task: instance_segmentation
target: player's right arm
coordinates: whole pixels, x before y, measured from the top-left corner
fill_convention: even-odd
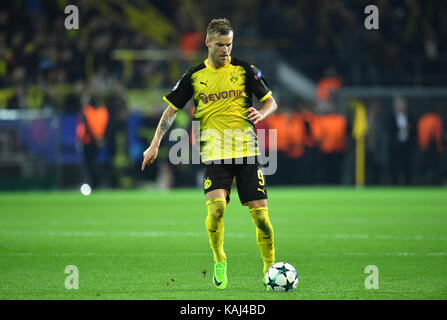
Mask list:
[[[156,159],[158,154],[158,150],[162,139],[165,133],[168,131],[175,119],[177,110],[169,105],[168,106],[163,113],[158,124],[157,128],[151,143],[149,147],[144,151],[143,156],[143,160],[141,170],[144,170],[145,166],[153,163]]]
[[[186,72],[175,85],[169,94],[162,99],[169,104],[165,110],[160,120],[151,144],[143,154],[143,160],[141,170],[144,170],[145,166],[154,162],[157,157],[159,148],[163,135],[168,131],[175,119],[177,111],[183,108],[193,95],[193,92],[191,84],[191,72]]]

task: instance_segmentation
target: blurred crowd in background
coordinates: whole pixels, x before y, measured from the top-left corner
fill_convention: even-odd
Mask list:
[[[63,175],[61,186],[69,186],[79,182],[79,176],[74,169],[82,161],[89,181],[95,187],[130,187],[138,185],[138,180],[159,181],[167,187],[196,184],[196,174],[200,168],[168,165],[167,151],[161,153],[157,165],[143,174],[138,171],[142,153],[149,143],[164,106],[161,98],[186,69],[201,62],[205,58],[204,35],[209,18],[228,17],[236,30],[233,54],[237,55],[239,49],[251,49],[254,55],[273,49],[284,61],[304,74],[317,85],[317,95],[313,101],[291,98],[279,99],[279,111],[258,126],[278,129],[278,170],[276,175],[269,177],[272,184],[353,184],[352,155],[354,148],[353,115],[330,98],[332,93],[346,86],[443,86],[447,81],[447,3],[441,0],[425,1],[408,0],[394,1],[375,1],[380,13],[380,29],[366,31],[363,25],[364,9],[370,1],[284,1],[280,0],[216,1],[165,0],[143,1],[55,1],[23,0],[0,5],[0,110],[53,110],[57,115],[72,116],[64,118],[79,152],[83,154]],[[401,96],[386,101],[379,98],[362,101],[367,110],[366,155],[366,184],[442,184],[447,180],[444,121],[447,96],[442,99],[422,105]],[[64,7],[74,3],[79,9],[79,30],[66,30]],[[176,126],[190,128],[191,112],[187,110],[177,120]],[[276,87],[276,76],[265,74],[272,88]],[[139,50],[146,55],[135,55]],[[262,69],[270,66],[257,65]]]

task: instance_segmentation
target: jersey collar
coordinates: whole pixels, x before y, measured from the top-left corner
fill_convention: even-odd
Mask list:
[[[204,63],[207,68],[213,71],[218,72],[222,71],[228,67],[230,65],[231,61],[231,56],[229,56],[228,59],[227,65],[226,63],[223,67],[217,68],[219,69],[214,68],[208,64],[207,59],[205,59]]]

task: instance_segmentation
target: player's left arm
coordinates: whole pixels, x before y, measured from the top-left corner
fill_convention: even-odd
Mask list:
[[[252,107],[248,108],[247,111],[247,116],[249,120],[256,124],[263,120],[271,114],[275,112],[277,108],[276,100],[272,97],[274,96],[269,96],[263,103],[261,110],[257,110],[256,108]]]

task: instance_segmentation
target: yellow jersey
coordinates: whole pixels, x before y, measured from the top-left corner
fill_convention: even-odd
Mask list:
[[[216,69],[210,66],[206,61],[188,70],[175,85],[170,93],[163,97],[163,100],[176,110],[182,109],[192,97],[195,104],[194,120],[199,121],[200,129],[198,133],[200,144],[200,154],[202,162],[256,156],[260,154],[253,122],[247,119],[246,110],[252,106],[252,94],[262,103],[271,96],[272,92],[269,88],[267,82],[259,69],[252,65],[236,58],[229,57],[227,64],[220,68]]]

